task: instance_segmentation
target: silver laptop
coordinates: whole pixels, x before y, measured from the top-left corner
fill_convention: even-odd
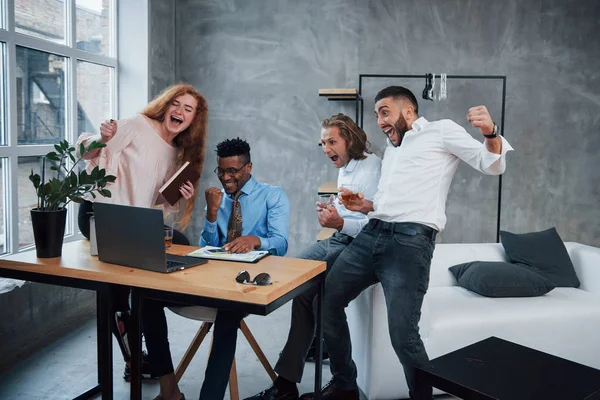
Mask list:
[[[100,261],[153,271],[166,273],[185,269],[194,266],[204,264],[207,260],[191,257],[166,254],[164,238],[164,225],[162,210],[102,203],[94,203],[94,211],[98,256]]]

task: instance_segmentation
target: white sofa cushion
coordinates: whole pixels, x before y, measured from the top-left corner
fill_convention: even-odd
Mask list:
[[[452,274],[447,270],[450,266],[475,260],[490,261],[506,261],[502,245],[495,244],[441,244],[436,246],[432,263],[429,290],[424,300],[420,329],[429,357],[434,358],[490,336],[495,336],[571,360],[600,369],[600,249],[575,243],[565,243],[581,283],[581,288],[557,288],[544,296],[532,298],[486,298],[458,287]],[[358,369],[358,384],[369,399],[397,399],[409,396],[402,368],[392,347],[389,335],[385,302],[381,285],[377,284],[370,287],[349,305],[347,312],[353,347],[353,357]]]
[[[454,265],[475,261],[508,261],[504,252],[502,245],[498,243],[486,243],[482,244],[436,244],[434,254],[431,262],[429,287],[452,286],[457,286],[456,280],[448,268]]]
[[[422,336],[430,357],[434,358],[494,335],[495,336],[596,368],[600,368],[600,353],[589,352],[594,348],[599,349],[598,336],[600,329],[600,296],[573,288],[556,288],[544,296],[525,298],[490,298],[481,296],[460,287],[433,288],[426,296],[427,312],[422,321]]]

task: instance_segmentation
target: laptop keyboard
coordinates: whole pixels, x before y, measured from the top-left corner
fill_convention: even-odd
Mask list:
[[[169,260],[167,260],[167,270],[170,271],[176,270],[186,265],[186,263],[177,261]]]

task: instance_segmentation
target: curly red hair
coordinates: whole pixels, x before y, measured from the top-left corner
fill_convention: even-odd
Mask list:
[[[203,95],[196,90],[192,85],[186,84],[178,84],[169,87],[164,90],[149,103],[147,105],[141,113],[147,117],[158,121],[163,121],[167,110],[169,106],[175,98],[187,94],[193,96],[197,101],[197,105],[195,115],[189,127],[178,135],[174,140],[174,144],[178,149],[177,168],[187,161],[195,167],[201,175],[205,157],[205,153],[207,134],[207,117],[208,109],[207,102]],[[179,219],[179,224],[181,229],[185,229],[191,220],[192,213],[195,206],[195,196],[187,201],[185,209]],[[197,189],[199,181],[193,183],[195,189]]]

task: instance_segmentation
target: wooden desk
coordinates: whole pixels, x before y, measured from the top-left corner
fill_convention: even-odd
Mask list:
[[[0,260],[0,276],[17,279],[95,290],[98,294],[98,318],[99,386],[93,389],[95,395],[101,390],[103,399],[112,399],[112,341],[109,323],[111,316],[108,294],[109,284],[132,286],[132,320],[137,322],[133,324],[132,339],[132,383],[131,399],[141,399],[141,378],[138,372],[141,364],[141,344],[140,309],[143,298],[153,298],[193,305],[199,305],[262,315],[267,315],[303,291],[316,285],[323,289],[323,273],[326,269],[326,262],[269,256],[255,264],[211,260],[204,264],[181,271],[165,274],[100,262],[97,257],[89,255],[89,241],[79,241],[64,244],[61,258],[38,259],[34,250],[9,256]],[[245,269],[253,276],[261,272],[268,272],[271,276],[273,284],[268,286],[240,285],[234,279],[238,272]],[[187,254],[198,247],[174,245],[170,252],[176,254]],[[322,304],[318,304],[318,331],[322,338]],[[321,367],[320,361],[315,379],[315,386],[320,389]],[[89,391],[84,395],[91,396]]]
[[[101,394],[103,399],[113,400],[112,351],[111,319],[115,317],[111,307],[110,284],[93,278],[94,274],[101,276],[103,268],[110,268],[115,266],[103,265],[89,255],[89,241],[83,246],[80,241],[63,245],[63,258],[41,259],[37,258],[35,249],[22,253],[11,255],[0,259],[0,276],[9,278],[75,288],[92,290],[96,292],[97,302],[97,343],[98,365],[98,384],[75,399],[89,399]]]

